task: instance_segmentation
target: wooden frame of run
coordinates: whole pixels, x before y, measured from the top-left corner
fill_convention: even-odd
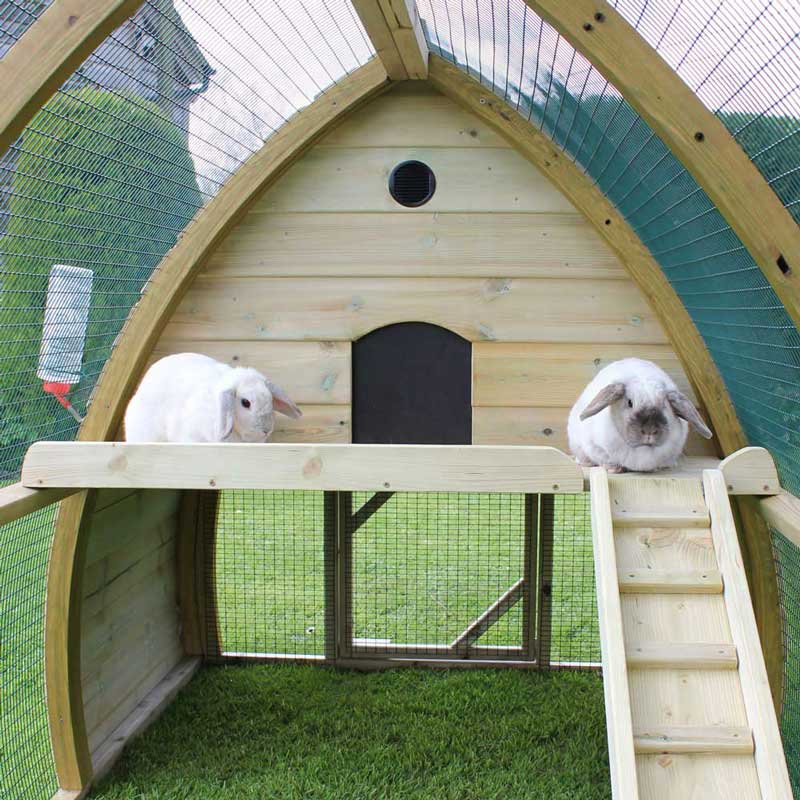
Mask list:
[[[109,33],[135,12],[141,4],[141,0],[55,0],[51,4],[10,49],[0,61],[0,84],[3,88],[3,102],[0,106],[0,154],[10,147],[26,126],[58,88],[81,64]]]
[[[428,75],[428,48],[415,0],[352,0],[352,4],[364,27],[390,79],[394,80],[415,79],[425,79]]]

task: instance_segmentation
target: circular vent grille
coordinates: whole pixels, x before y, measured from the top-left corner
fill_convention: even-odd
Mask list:
[[[392,196],[397,202],[406,207],[418,207],[428,202],[435,192],[436,184],[434,173],[427,165],[419,161],[412,160],[401,163],[393,169],[389,179],[389,189]]]

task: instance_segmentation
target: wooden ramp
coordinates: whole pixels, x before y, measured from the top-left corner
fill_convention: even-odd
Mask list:
[[[792,794],[724,478],[721,470],[704,470],[702,477],[678,478],[670,476],[610,476],[600,467],[590,472],[592,518],[612,786],[614,799],[691,800],[791,800]]]

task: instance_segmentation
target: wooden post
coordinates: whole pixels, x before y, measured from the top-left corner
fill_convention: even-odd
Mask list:
[[[64,790],[81,791],[90,784],[93,774],[85,721],[81,677],[81,614],[85,560],[88,541],[88,529],[96,498],[96,491],[87,491],[73,496],[60,503],[48,567],[45,621],[45,682],[52,748],[59,787]]]
[[[524,499],[524,536],[523,575],[525,584],[522,613],[522,643],[524,658],[531,660],[537,660],[537,634],[538,582],[537,578],[538,566],[538,543],[540,494],[525,494]]]
[[[759,511],[758,498],[746,496],[730,497],[741,549],[765,663],[776,713],[780,716],[783,700],[784,680],[783,620],[780,603],[780,593],[770,531]]]
[[[219,491],[208,491],[201,494],[201,512],[199,522],[200,528],[199,537],[201,541],[199,547],[197,568],[199,575],[199,590],[203,600],[203,614],[201,621],[204,631],[204,653],[207,658],[221,658],[224,643],[219,626],[219,615],[216,600],[217,593],[216,570],[216,556],[217,528],[219,508]]]
[[[352,492],[337,492],[337,523],[336,596],[335,608],[336,618],[336,659],[351,658],[353,629],[352,616],[352,537],[353,533],[351,524],[352,514]]]
[[[537,662],[541,668],[549,668],[551,660],[552,632],[552,590],[553,568],[554,519],[555,514],[554,503],[554,494],[541,494],[539,498],[539,511],[538,554],[537,563],[539,582],[538,589],[539,605]]]
[[[324,648],[325,658],[332,662],[336,660],[337,654],[337,605],[338,549],[337,545],[338,519],[338,505],[337,492],[329,491],[324,493],[324,541],[323,545],[325,615],[325,637]]]
[[[186,491],[182,493],[179,514],[177,552],[178,592],[181,617],[181,635],[185,653],[191,656],[203,656],[207,655],[206,626],[204,535],[204,511],[208,502],[216,502],[216,492]]]

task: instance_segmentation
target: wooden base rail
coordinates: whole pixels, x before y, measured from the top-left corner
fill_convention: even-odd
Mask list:
[[[767,523],[791,541],[800,548],[800,498],[782,489],[779,494],[761,499],[759,505],[761,513]]]

